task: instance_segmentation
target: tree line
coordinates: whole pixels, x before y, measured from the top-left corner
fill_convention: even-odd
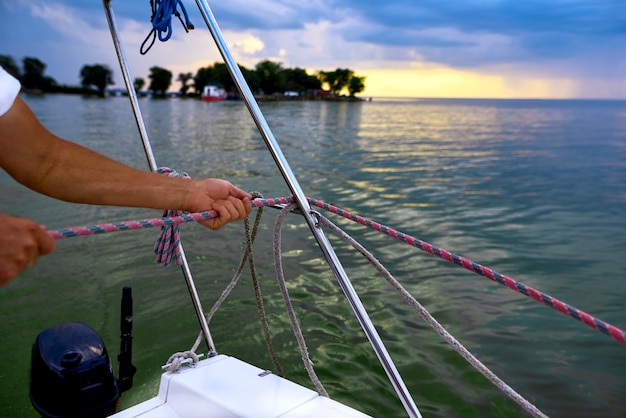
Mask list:
[[[263,59],[252,70],[243,66],[239,67],[251,90],[260,95],[269,95],[282,94],[287,91],[296,92],[300,95],[311,95],[326,88],[332,95],[341,95],[345,90],[351,98],[365,89],[365,77],[355,75],[352,70],[338,68],[333,71],[319,71],[312,75],[301,68],[284,68],[281,63]],[[114,84],[112,70],[105,64],[84,65],[79,72],[80,86],[59,85],[53,78],[45,75],[46,64],[34,57],[23,57],[21,69],[11,56],[0,55],[0,65],[19,80],[25,89],[46,92],[57,92],[105,95],[107,87]],[[222,88],[233,96],[237,94],[234,82],[225,64],[215,63],[210,66],[198,69],[195,75],[191,73],[179,73],[176,80],[181,83],[180,93],[185,96],[199,96],[206,85],[212,84]],[[173,73],[164,68],[155,66],[150,68],[148,90],[157,96],[164,96],[172,84]],[[136,90],[141,91],[146,85],[146,80],[137,77],[133,83]]]

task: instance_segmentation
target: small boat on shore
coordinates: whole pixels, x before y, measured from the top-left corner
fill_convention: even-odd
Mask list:
[[[227,99],[227,95],[224,89],[218,87],[214,85],[206,85],[203,89],[201,96],[202,101],[209,102],[223,101]]]

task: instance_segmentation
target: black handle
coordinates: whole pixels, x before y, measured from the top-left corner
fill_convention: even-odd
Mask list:
[[[118,378],[120,391],[125,391],[131,388],[133,384],[133,377],[136,371],[136,367],[132,363],[132,335],[133,311],[132,288],[128,286],[124,286],[121,302],[120,331],[121,331],[120,344],[120,352],[118,356],[119,368],[119,374]]]

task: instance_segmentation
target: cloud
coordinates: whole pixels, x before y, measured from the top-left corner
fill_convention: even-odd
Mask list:
[[[229,48],[233,53],[233,54],[237,54],[237,52],[248,55],[253,55],[264,50],[266,45],[256,36],[251,34],[245,33],[241,34],[237,33],[230,37],[229,36],[230,41]]]
[[[232,30],[287,30],[302,29],[308,24],[315,23],[325,20],[340,20],[339,16],[336,16],[333,9],[329,7],[329,2],[324,0],[297,1],[293,0],[255,0],[253,8],[248,0],[234,0],[226,2],[215,2],[213,6],[213,12],[222,27]]]
[[[51,29],[67,39],[72,39],[84,44],[92,44],[96,43],[96,48],[102,45],[103,35],[105,32],[103,29],[94,27],[92,23],[88,22],[74,9],[58,3],[47,3],[45,4],[29,4],[31,16],[41,21]]]
[[[115,56],[109,36],[107,44],[105,35],[107,34],[106,23],[98,25],[93,24],[89,15],[78,9],[56,2],[39,3],[23,2],[12,3],[9,11],[3,9],[7,4],[0,4],[0,11],[5,17],[0,34],[6,44],[3,53],[12,56],[18,61],[27,56],[39,58],[47,65],[46,73],[62,84],[78,84],[79,69],[85,64],[114,62]]]
[[[497,91],[517,94],[524,89],[547,91],[543,86],[553,83],[561,87],[553,91],[604,92],[626,96],[624,77],[626,73],[626,8],[621,0],[462,0],[451,2],[432,0],[389,0],[384,2],[369,0],[314,0],[307,2],[291,0],[259,0],[251,7],[248,1],[235,0],[227,2],[215,2],[211,5],[228,44],[239,63],[250,68],[263,59],[281,61],[285,66],[321,70],[349,68],[361,71],[392,69],[410,71],[437,68],[445,72],[455,70],[457,76],[472,78],[469,74],[505,87]],[[37,56],[49,65],[49,74],[60,82],[77,84],[79,68],[84,64],[105,63],[115,68],[117,64],[101,3],[96,1],[62,0],[43,2],[16,1],[0,1],[0,13],[5,17],[0,30],[5,46],[3,53],[16,56]],[[113,5],[132,70],[135,76],[146,77],[151,65],[163,66],[174,72],[191,72],[221,59],[194,2],[186,2],[188,12],[197,29],[187,35],[176,20],[171,41],[156,44],[147,56],[138,55],[139,46],[150,30],[150,8],[148,2],[114,1]]]
[[[623,34],[624,9],[622,0],[597,0],[593,1],[581,0],[529,0],[522,2],[513,0],[487,1],[472,0],[452,2],[442,2],[435,0],[424,0],[417,2],[410,0],[389,1],[383,4],[377,1],[367,0],[363,1],[345,0],[340,3],[350,12],[366,22],[401,29],[423,29],[437,27],[453,27],[465,33],[485,32],[519,36],[529,33],[559,33],[572,34],[577,33],[610,35]]]
[[[444,2],[429,0],[414,2],[409,0],[388,2],[381,6],[380,2],[347,0],[343,2],[357,17],[356,21],[365,22],[361,27],[347,32],[344,36],[356,42],[360,41],[389,46],[403,46],[419,48],[421,54],[425,59],[468,68],[491,64],[533,60],[551,62],[558,58],[588,57],[597,53],[598,48],[612,54],[626,43],[626,8],[621,0],[602,0],[592,1],[570,0],[538,1],[486,1]]]

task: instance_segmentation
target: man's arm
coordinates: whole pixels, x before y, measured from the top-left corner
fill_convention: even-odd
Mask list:
[[[221,216],[207,222],[207,226],[217,228],[229,221],[244,218],[251,209],[250,195],[225,180],[211,179],[202,181],[174,178],[132,168],[77,144],[55,136],[41,124],[19,96],[9,111],[0,117],[0,166],[20,183],[36,191],[61,200],[78,203],[183,210],[194,212],[215,209]]]
[[[180,210],[195,212],[215,210],[219,216],[201,223],[215,230],[229,222],[245,218],[251,209],[251,196],[227,181],[218,179],[194,180],[169,177],[132,168],[77,144],[54,135],[43,126],[22,99],[17,97],[9,110],[0,117],[0,166],[18,182],[36,191],[61,200],[78,203]],[[33,265],[38,257],[54,251],[55,243],[43,227],[30,220],[0,214],[0,287],[25,268]]]

